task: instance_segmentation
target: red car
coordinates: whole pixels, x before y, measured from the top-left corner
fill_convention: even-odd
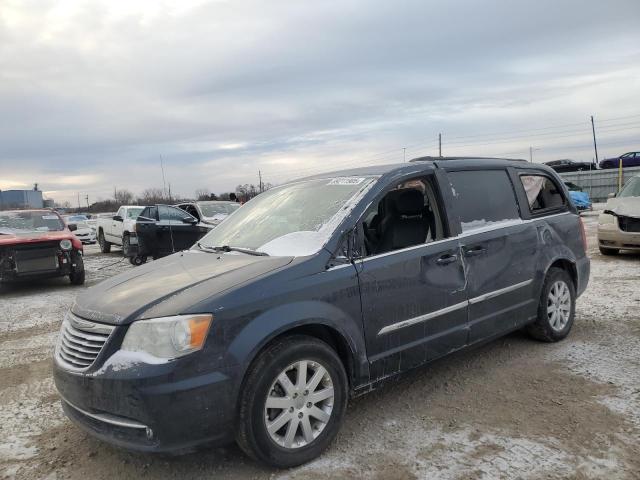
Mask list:
[[[82,243],[72,233],[73,225],[67,227],[57,212],[45,209],[37,210],[22,210],[0,211],[0,282],[64,276],[69,276],[71,283],[77,285],[83,284],[85,280]]]

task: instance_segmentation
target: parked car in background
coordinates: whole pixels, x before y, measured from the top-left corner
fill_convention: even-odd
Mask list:
[[[544,164],[554,169],[555,171],[560,172],[587,171],[592,169],[594,170],[596,169],[596,165],[590,162],[579,162],[569,159],[561,159],[545,162]]]
[[[95,244],[97,240],[96,234],[94,229],[88,224],[89,220],[86,216],[80,215],[63,216],[63,218],[68,226],[75,225],[74,235],[84,244]]]
[[[60,339],[69,331],[82,338],[100,334],[89,355],[77,358],[78,346],[58,342],[55,355],[54,378],[66,415],[94,436],[119,446],[146,451],[169,451],[235,441],[252,457],[274,466],[288,468],[314,459],[331,443],[343,422],[349,397],[371,391],[385,380],[449,354],[524,327],[535,339],[553,343],[567,337],[574,321],[575,301],[588,285],[589,268],[583,224],[560,179],[551,168],[520,161],[485,159],[440,159],[327,173],[276,187],[254,198],[189,249],[105,280],[79,296],[62,324]],[[175,226],[190,225],[195,218],[175,213]],[[138,231],[145,220],[159,207],[148,207],[138,220]]]
[[[598,220],[598,242],[601,253],[608,255],[618,254],[620,250],[629,250],[640,251],[640,175],[630,178],[620,192],[615,197],[608,200],[604,210]]]
[[[46,209],[26,210],[0,211],[0,281],[28,280],[53,277],[68,276],[72,284],[83,284],[85,280],[82,243],[74,235],[75,225],[66,225],[57,212]]]
[[[144,263],[149,256],[155,259],[163,257],[179,251],[189,249],[213,227],[199,223],[198,219],[176,206],[158,205],[145,207],[136,220],[135,230],[138,241],[137,248],[133,245],[129,253],[132,264],[137,265]]]
[[[195,202],[189,202],[178,204],[177,207],[185,211],[203,223],[214,226],[218,225],[241,206],[239,203],[230,201],[197,201]]]
[[[604,169],[619,168],[620,160],[622,160],[622,167],[631,167],[640,166],[640,152],[629,152],[616,157],[604,159],[600,161],[600,168]]]
[[[592,209],[592,203],[589,194],[577,185],[571,182],[563,182],[569,191],[569,194],[571,199],[579,210],[587,210]]]
[[[129,246],[137,244],[137,238],[135,230],[135,223],[138,216],[145,206],[121,206],[114,216],[105,218],[99,217],[97,220],[97,232],[98,242],[103,253],[109,253],[112,245],[122,246],[123,252],[125,256],[129,256]]]

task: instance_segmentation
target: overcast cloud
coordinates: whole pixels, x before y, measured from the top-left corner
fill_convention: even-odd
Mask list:
[[[257,183],[258,169],[271,184],[322,170],[403,160],[403,147],[408,158],[437,153],[437,133],[443,133],[443,154],[503,155],[528,159],[530,145],[536,162],[565,157],[591,161],[593,154],[589,115],[595,115],[601,157],[640,149],[640,0],[492,1],[326,1],[322,2],[240,1],[49,1],[1,0],[0,13],[0,189],[23,188],[37,182],[56,201],[74,200],[77,192],[94,200],[108,197],[115,186],[139,193],[144,188],[161,186],[160,155],[173,191],[188,197],[198,188],[230,192],[238,183]]]

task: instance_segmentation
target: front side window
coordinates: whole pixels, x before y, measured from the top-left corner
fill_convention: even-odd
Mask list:
[[[228,246],[253,249],[277,256],[301,256],[314,254],[323,247],[341,222],[351,210],[357,201],[373,184],[375,177],[338,177],[303,181],[274,188],[255,197],[199,241],[203,246],[216,247]]]
[[[543,175],[521,175],[520,178],[526,193],[531,213],[535,214],[564,207],[566,203],[565,198],[561,190],[553,180]]]
[[[520,214],[514,190],[506,170],[476,170],[474,171],[456,171],[448,173],[457,212],[459,216],[463,233],[497,224],[520,219]]]
[[[164,205],[158,206],[159,221],[170,221],[181,222],[185,219],[194,218],[186,212],[176,207],[168,206]]]
[[[42,211],[6,211],[0,213],[0,235],[6,235],[18,233],[35,232],[60,231],[64,230],[65,226],[60,217],[56,214],[52,212]]]
[[[632,177],[626,184],[623,188],[618,195],[618,197],[640,197],[640,177]]]
[[[379,254],[423,244],[444,238],[443,224],[432,176],[426,176],[409,180],[396,185],[366,211],[362,218],[361,223],[364,239],[365,252],[367,256]]]

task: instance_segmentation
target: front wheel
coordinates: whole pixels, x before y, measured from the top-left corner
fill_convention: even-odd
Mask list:
[[[123,237],[122,244],[123,254],[125,257],[129,257],[131,252],[130,235],[126,233]]]
[[[276,340],[260,355],[251,367],[241,393],[237,443],[251,457],[273,466],[281,468],[289,468],[309,461],[320,455],[328,446],[339,431],[346,410],[348,395],[348,382],[343,364],[334,350],[324,342],[312,337],[297,335]]]
[[[85,283],[85,271],[84,267],[83,258],[81,254],[76,254],[75,265],[72,269],[71,273],[69,275],[70,282],[74,285],[81,285]]]
[[[100,230],[98,236],[98,242],[100,246],[100,249],[102,253],[110,253],[111,249],[111,243],[105,240],[104,234],[102,230]]]
[[[558,268],[551,268],[547,274],[542,290],[536,321],[527,327],[528,333],[535,339],[548,342],[554,342],[564,339],[572,328],[575,314],[575,305],[576,295],[573,280],[565,270]]]

